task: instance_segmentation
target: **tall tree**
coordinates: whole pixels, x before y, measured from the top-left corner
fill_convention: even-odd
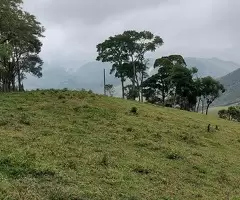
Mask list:
[[[126,31],[121,35],[124,37],[126,50],[129,60],[132,65],[133,71],[133,89],[134,91],[136,86],[137,80],[136,81],[137,74],[136,63],[141,63],[143,66],[146,59],[145,58],[145,54],[148,52],[152,52],[162,45],[163,45],[163,41],[161,37],[160,36],[156,36],[152,33],[149,31],[144,31],[138,32],[134,30],[128,30],[130,31]],[[144,73],[146,69],[142,68],[142,74]],[[138,88],[139,92],[142,89]]]
[[[98,55],[97,60],[99,61],[112,63],[112,73],[116,71],[115,76],[121,78],[122,86],[122,95],[124,99],[124,83],[126,79],[125,74],[132,75],[127,77],[132,81],[132,90],[136,90],[136,83],[139,88],[140,86],[137,81],[138,77],[137,73],[141,74],[140,77],[144,79],[146,68],[147,70],[146,63],[145,54],[151,51],[155,51],[157,47],[161,46],[163,44],[163,40],[158,36],[154,36],[151,32],[147,31],[138,32],[133,30],[129,30],[108,39],[101,43],[97,45],[97,49]],[[140,73],[138,70],[141,66],[141,70]],[[128,68],[125,67],[128,66]]]
[[[126,51],[125,53],[124,41],[123,43],[124,39],[123,36],[119,35],[117,35],[113,37],[108,37],[110,38],[104,41],[104,42],[97,45],[97,49],[98,55],[96,60],[104,62],[108,62],[112,63],[112,65],[111,74],[115,72],[115,77],[119,78],[121,79],[122,89],[122,98],[124,98],[125,97],[124,92],[124,83],[126,79],[125,74],[125,70],[122,68],[124,63],[128,61],[128,57]]]
[[[207,116],[208,112],[210,106],[220,95],[220,94],[225,92],[225,89],[223,85],[218,81],[209,76],[207,77],[202,78],[203,90],[203,95],[204,99],[206,102],[207,103],[206,108],[206,114]]]
[[[0,65],[1,63],[0,74],[1,74],[0,79],[2,86],[2,90],[5,91],[15,90],[15,80],[17,76],[18,82],[18,90],[21,90],[22,86],[23,85],[21,81],[24,76],[25,78],[25,73],[31,73],[36,76],[40,77],[41,71],[42,70],[41,66],[43,63],[38,55],[41,51],[42,43],[39,39],[42,37],[45,30],[41,23],[36,20],[35,16],[27,12],[22,10],[22,0],[4,0],[0,2],[0,13],[1,11],[0,20]],[[37,69],[39,72],[35,73]]]
[[[186,65],[184,58],[180,55],[169,55],[171,56],[167,56],[157,59],[156,60],[154,64],[154,68],[158,68],[158,72],[154,75],[146,80],[143,84],[144,90],[145,95],[148,95],[148,99],[150,94],[155,96],[155,98],[152,95],[151,98],[155,99],[160,99],[161,103],[165,105],[166,98],[168,98],[175,90],[176,80],[176,73],[174,78],[173,76],[174,68],[177,65],[181,67],[185,67]]]

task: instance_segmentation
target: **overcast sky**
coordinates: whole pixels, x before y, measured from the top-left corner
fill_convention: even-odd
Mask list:
[[[217,57],[221,59],[235,61],[240,63],[240,24],[238,20],[240,16],[239,10],[240,4],[240,0],[24,0],[24,4],[25,9],[35,14],[47,30],[45,36],[43,50],[41,55],[46,63],[54,63],[60,60],[65,62],[72,61],[79,62],[87,60],[94,60],[96,55],[96,44],[110,36],[124,31],[129,29],[144,30],[149,30],[163,38],[165,44],[151,57],[159,57],[169,54],[180,54],[188,57],[192,56],[197,57]]]

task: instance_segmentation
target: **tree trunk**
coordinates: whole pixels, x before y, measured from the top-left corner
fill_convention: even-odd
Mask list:
[[[197,114],[198,113],[201,100],[201,98],[199,98],[196,110]]]
[[[12,83],[12,90],[15,91],[15,77],[13,76],[11,81]]]
[[[141,99],[141,94],[140,89],[141,91],[140,87],[139,82],[137,78],[137,75],[136,78],[136,83],[138,91],[138,99],[140,103]]]
[[[140,85],[141,83],[140,88],[141,102],[143,102],[143,91],[142,86],[144,78],[144,71],[142,71]]]
[[[162,91],[162,102],[164,106],[165,104],[165,100],[166,96],[165,98],[165,93],[166,92]]]
[[[21,91],[21,73],[19,67],[18,70],[18,90]]]
[[[136,80],[135,82],[136,74],[136,68],[135,63],[133,59],[133,57],[132,57],[133,71],[133,91],[134,97],[133,97],[135,101],[136,96],[135,98],[135,94],[136,88],[136,82],[135,84]]]
[[[141,102],[145,101],[143,99],[143,91],[141,86],[140,90],[141,100]]]
[[[207,104],[206,113],[207,116],[208,114],[208,112],[210,104]]]
[[[125,98],[124,85],[124,78],[121,78],[122,92],[122,98],[124,99]]]

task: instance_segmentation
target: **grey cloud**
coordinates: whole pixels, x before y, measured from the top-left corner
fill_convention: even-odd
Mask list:
[[[33,8],[44,18],[51,22],[58,23],[64,23],[74,21],[81,21],[88,24],[97,24],[113,16],[121,14],[125,14],[129,12],[133,12],[134,10],[145,9],[157,6],[162,3],[167,2],[167,0],[107,0],[49,0],[38,0],[37,2],[32,0],[25,0],[26,3]]]
[[[231,60],[240,62],[238,54],[240,43],[239,35],[240,31],[240,25],[238,21],[240,14],[238,11],[240,7],[240,1],[234,0],[166,0],[121,0],[56,0],[24,0],[26,9],[37,15],[47,29],[42,55],[45,61],[64,60],[91,60],[95,59],[96,53],[96,44],[102,41],[111,35],[119,33],[127,29],[148,30],[163,37],[165,44],[155,54],[149,56],[160,56],[174,53],[181,54],[185,56],[204,57],[218,57],[222,59]]]

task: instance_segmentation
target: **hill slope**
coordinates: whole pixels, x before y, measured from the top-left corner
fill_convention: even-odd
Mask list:
[[[119,199],[123,200],[144,199],[156,200],[163,199],[225,199],[229,196],[235,199],[240,199],[240,145],[239,124],[208,117],[198,114],[167,108],[162,108],[145,104],[100,96],[83,92],[56,91],[52,90],[25,93],[5,94],[0,96],[0,103],[1,114],[0,123],[1,127],[0,132],[0,199],[74,200],[85,200]],[[213,126],[219,125],[220,130],[209,133],[205,130],[210,122]],[[135,105],[138,109],[138,115],[129,114],[129,110]]]
[[[233,104],[238,103],[240,102],[240,69],[238,69],[221,78],[219,80],[225,87],[226,88],[226,92],[218,99],[214,102],[214,105],[229,105]]]

